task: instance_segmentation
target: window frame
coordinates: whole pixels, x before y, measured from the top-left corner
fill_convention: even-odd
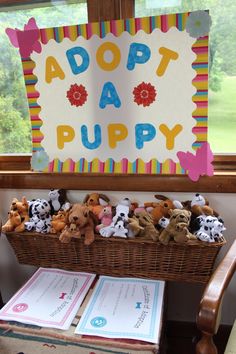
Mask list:
[[[71,177],[66,179],[66,188],[71,189],[79,189],[120,190],[133,190],[154,191],[158,190],[165,191],[186,191],[217,192],[224,193],[236,192],[236,155],[214,154],[214,170],[215,172],[213,177],[201,177],[198,183],[191,182],[187,176],[177,175],[119,175],[77,174],[66,174]],[[30,171],[30,155],[5,155],[0,157],[0,184],[0,188],[40,188],[44,189],[60,187],[65,184],[65,174],[57,173],[56,174],[44,173],[44,179],[41,174]],[[135,0],[87,0],[88,20],[90,22],[102,21],[106,20],[128,18],[134,17],[134,12]],[[0,4],[5,6],[29,4],[32,0],[0,0]],[[78,183],[78,176],[80,178]]]

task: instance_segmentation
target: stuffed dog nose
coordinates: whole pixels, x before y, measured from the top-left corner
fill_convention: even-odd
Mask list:
[[[74,221],[77,221],[78,219],[77,215],[76,217],[75,215],[73,218]]]

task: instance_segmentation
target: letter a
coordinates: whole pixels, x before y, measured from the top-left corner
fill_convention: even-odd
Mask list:
[[[62,80],[65,78],[65,75],[62,69],[57,61],[53,56],[49,56],[46,60],[45,75],[45,80],[47,83],[51,83],[52,79],[56,78],[57,77]]]
[[[99,107],[103,109],[105,108],[107,104],[112,104],[117,108],[119,108],[121,106],[121,102],[118,95],[116,90],[114,86],[111,82],[108,82],[104,84],[100,100],[99,105]]]

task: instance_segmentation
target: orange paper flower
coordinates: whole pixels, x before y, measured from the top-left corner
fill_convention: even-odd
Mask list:
[[[88,93],[83,85],[79,85],[75,84],[73,85],[71,85],[69,90],[67,92],[67,97],[71,104],[78,107],[78,106],[82,106],[87,100]]]
[[[156,92],[155,87],[150,84],[151,83],[146,83],[142,82],[142,83],[135,87],[133,91],[134,98],[134,102],[135,102],[139,105],[148,106],[155,101],[156,96]]]

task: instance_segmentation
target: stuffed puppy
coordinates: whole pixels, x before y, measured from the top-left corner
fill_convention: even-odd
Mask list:
[[[20,214],[16,211],[11,210],[8,214],[8,219],[6,223],[2,226],[2,232],[9,232],[16,231],[17,229],[21,224],[21,218]]]
[[[139,223],[139,219],[134,216],[132,218],[128,218],[128,226],[127,224],[128,230],[128,237],[131,238],[132,238],[139,235],[142,230],[144,230],[144,226],[143,228]]]
[[[99,214],[105,205],[106,206],[109,202],[110,200],[106,195],[98,193],[90,193],[92,194],[87,194],[82,203],[89,207],[90,210],[95,214],[98,219],[99,215]]]
[[[50,231],[51,221],[51,210],[49,202],[45,199],[42,199],[38,198],[38,199],[30,201],[29,204],[29,216],[30,218],[28,222],[25,222],[25,229],[28,231],[35,231],[41,233],[47,233]]]
[[[139,235],[140,237],[144,237],[148,239],[150,239],[150,237],[153,241],[157,241],[159,237],[159,233],[154,226],[152,217],[148,212],[144,211],[141,211],[135,214],[135,218],[139,221],[139,225],[144,228],[142,229],[144,230],[140,230]]]
[[[109,205],[103,207],[98,216],[98,218],[100,222],[101,223],[96,226],[96,230],[98,233],[100,229],[110,225],[112,222],[112,207]]]
[[[10,209],[10,210],[17,211],[19,214],[21,218],[21,223],[16,227],[15,231],[18,232],[23,232],[25,229],[25,222],[29,221],[29,205],[27,199],[26,201],[26,197],[22,197],[22,200],[20,201],[16,198],[13,199],[12,202]]]
[[[198,228],[194,233],[199,240],[212,243],[213,242],[221,242],[224,240],[223,233],[226,229],[223,220],[213,216],[208,216],[202,215],[198,217],[197,217],[195,221],[195,225],[198,224]]]
[[[51,216],[60,210],[69,210],[70,206],[70,204],[67,199],[66,192],[66,190],[62,189],[51,189],[48,195],[49,197],[49,202],[51,210]]]
[[[183,209],[175,209],[169,211],[170,217],[169,223],[166,227],[166,228],[161,231],[159,238],[160,242],[164,244],[165,245],[167,245],[172,238],[175,242],[177,242],[181,243],[186,242],[191,239],[197,239],[195,238],[197,237],[190,233],[188,229],[190,224],[191,212]]]
[[[126,238],[128,235],[128,229],[126,225],[126,222],[121,218],[123,217],[119,217],[114,224],[114,231],[113,236]]]
[[[204,215],[219,216],[219,215],[214,209],[209,206],[209,201],[199,193],[196,193],[193,198],[190,202],[190,210],[195,217],[197,216]]]
[[[59,210],[58,213],[52,216],[50,231],[48,232],[55,234],[60,232],[65,228],[67,221],[68,215],[68,211],[63,210]]]
[[[119,201],[119,202],[116,206],[115,210],[115,214],[112,219],[112,223],[108,226],[104,227],[99,230],[100,235],[104,237],[109,237],[113,235],[116,230],[115,229],[115,223],[121,219],[125,222],[127,223],[128,221],[131,203],[132,202],[128,199],[130,198],[123,198],[123,199]]]
[[[182,210],[182,204],[178,201],[173,201],[165,196],[161,195],[155,195],[155,198],[159,200],[159,202],[144,203],[144,206],[147,210],[147,208],[151,208],[150,213],[153,219],[153,222],[155,226],[157,226],[159,221],[162,217],[169,217],[169,210],[177,208]]]
[[[64,243],[69,243],[72,237],[80,238],[83,234],[85,236],[84,243],[86,245],[90,245],[94,241],[95,237],[94,232],[95,226],[97,222],[96,218],[91,211],[88,206],[82,205],[76,202],[68,212],[68,219],[67,224],[65,228],[60,235],[59,240]]]

